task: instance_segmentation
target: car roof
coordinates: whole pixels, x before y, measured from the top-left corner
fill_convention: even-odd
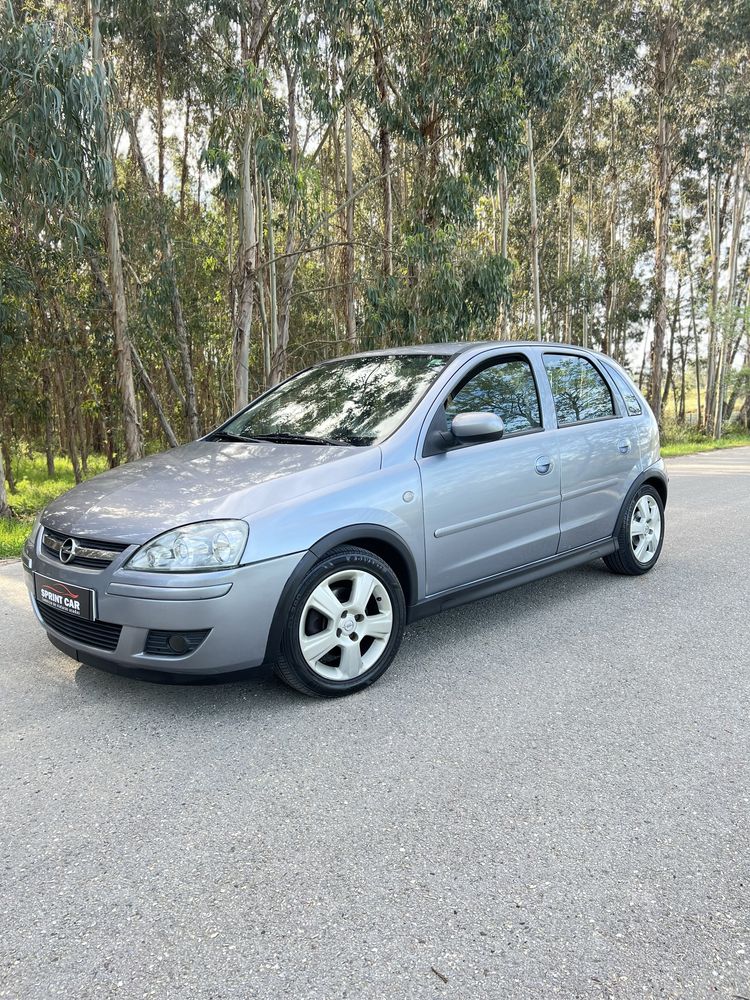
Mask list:
[[[344,357],[371,357],[401,355],[437,355],[452,356],[474,347],[478,342],[451,342],[447,343],[437,343],[399,346],[395,345],[391,347],[374,350],[357,352]]]
[[[393,347],[368,351],[357,352],[347,357],[371,357],[401,355],[439,355],[450,357],[473,350],[492,348],[531,348],[547,350],[552,349],[570,350],[590,355],[600,355],[595,351],[575,345],[558,342],[531,340],[479,340],[469,341],[434,343]]]

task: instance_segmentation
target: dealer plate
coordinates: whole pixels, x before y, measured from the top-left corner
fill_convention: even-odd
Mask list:
[[[94,620],[94,591],[37,574],[34,574],[36,600],[40,603],[77,618],[88,620]]]

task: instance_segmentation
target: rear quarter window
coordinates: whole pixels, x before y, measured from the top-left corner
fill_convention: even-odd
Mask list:
[[[608,364],[605,364],[606,371],[613,381],[624,402],[629,415],[638,415],[642,413],[642,408],[635,388],[625,376],[619,371]]]

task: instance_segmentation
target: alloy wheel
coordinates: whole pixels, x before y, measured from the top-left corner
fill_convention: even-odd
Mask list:
[[[662,531],[662,520],[658,504],[652,496],[645,494],[639,498],[632,513],[630,527],[630,537],[632,550],[635,557],[640,563],[649,563],[657,553]]]
[[[340,681],[356,678],[373,667],[386,649],[394,627],[393,607],[387,589],[378,577],[364,570],[347,568],[333,573],[317,584],[305,603],[299,624],[299,642],[302,654],[310,669],[327,680]]]

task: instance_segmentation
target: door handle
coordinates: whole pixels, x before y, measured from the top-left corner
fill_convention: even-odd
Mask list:
[[[629,439],[620,439],[618,442],[618,449],[621,453],[626,454],[631,450],[631,443]]]
[[[540,475],[545,475],[549,473],[553,465],[551,458],[549,456],[543,455],[536,460],[535,467],[535,471]]]

